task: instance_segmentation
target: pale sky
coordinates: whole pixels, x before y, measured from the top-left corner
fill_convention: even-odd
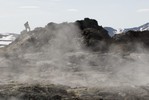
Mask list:
[[[36,27],[44,27],[47,23],[52,22],[60,23],[63,22],[71,22],[75,21],[79,19],[84,19],[84,17],[87,17],[95,19],[98,21],[99,25],[105,26],[109,26],[115,28],[125,28],[139,26],[148,22],[149,22],[149,0],[0,0],[0,33],[5,33],[9,32],[16,33],[20,33],[24,28],[24,23],[28,20],[32,30]]]

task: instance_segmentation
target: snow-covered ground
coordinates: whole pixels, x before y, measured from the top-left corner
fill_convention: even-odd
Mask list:
[[[13,40],[14,41],[16,39],[17,35],[15,34],[9,33],[11,34],[0,34],[0,48],[10,44],[10,42],[11,44]]]

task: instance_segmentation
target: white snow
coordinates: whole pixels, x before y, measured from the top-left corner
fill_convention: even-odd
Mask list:
[[[10,44],[11,42],[12,44],[12,40],[13,42],[16,38],[14,35],[10,34],[1,34],[2,36],[2,38],[0,38],[0,48],[4,47],[5,46]]]
[[[0,45],[8,45],[13,41],[0,41]]]
[[[144,31],[149,30],[149,23],[147,23],[138,27],[128,28],[124,29],[123,32],[126,32],[130,30],[137,31]]]
[[[16,39],[15,38],[13,35],[7,35],[9,36],[4,36],[1,38],[0,39],[1,40],[5,40],[10,41],[8,40],[12,41]]]

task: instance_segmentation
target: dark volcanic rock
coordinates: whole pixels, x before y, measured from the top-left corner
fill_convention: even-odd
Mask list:
[[[128,31],[128,32],[120,34],[116,34],[113,38],[115,41],[120,42],[142,42],[146,44],[148,44],[149,40],[149,31]]]
[[[119,88],[114,87],[102,88],[86,88],[88,87],[80,88],[72,88],[64,86],[55,85],[51,85],[31,84],[7,84],[5,85],[0,85],[0,90],[1,88],[0,95],[0,100],[148,100],[149,98],[148,94],[149,94],[148,90],[148,86],[138,87],[135,88],[131,87],[125,87],[124,89],[119,87]]]
[[[85,18],[84,20],[80,20],[76,21],[79,26],[82,31],[83,29],[83,35],[86,35],[84,36],[88,35],[89,38],[93,38],[98,40],[105,39],[110,39],[110,36],[108,35],[108,31],[107,31],[101,26],[99,26],[97,21],[93,19]]]
[[[101,26],[99,26],[97,21],[93,19],[85,18],[84,20],[80,20],[76,21],[77,24],[82,31],[82,36],[84,37],[84,41],[86,45],[86,46],[91,47],[92,50],[97,51],[106,51],[108,48],[109,40],[110,42],[111,38],[108,34],[108,31],[106,30]]]
[[[83,30],[87,28],[92,28],[97,29],[102,28],[98,26],[98,22],[96,20],[88,18],[84,18],[84,20],[80,20],[76,21],[78,24],[81,30]]]
[[[113,40],[112,44],[116,44],[120,46],[121,46],[121,47],[126,49],[127,48],[126,52],[127,51],[130,51],[135,52],[139,46],[140,49],[140,47],[144,49],[148,49],[149,47],[149,31],[128,31],[128,32],[120,34],[116,34],[112,39]]]
[[[10,85],[6,85],[0,86],[1,91],[0,92],[0,100],[73,100],[73,97],[76,96],[72,93],[69,93],[65,90],[67,90],[67,87],[52,85],[41,85],[37,84],[33,85],[21,84],[8,84]]]

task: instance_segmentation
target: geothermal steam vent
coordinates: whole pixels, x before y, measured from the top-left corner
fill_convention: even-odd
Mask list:
[[[108,32],[101,26],[99,26],[97,21],[93,19],[86,18],[83,20],[78,20],[72,23],[60,23],[62,24],[50,23],[43,27],[38,27],[33,30],[28,32],[22,31],[21,35],[14,41],[6,47],[0,49],[0,85],[0,99],[3,100],[149,100],[149,56],[148,52],[149,46],[149,31],[128,31],[120,34],[116,34],[111,37]]]

